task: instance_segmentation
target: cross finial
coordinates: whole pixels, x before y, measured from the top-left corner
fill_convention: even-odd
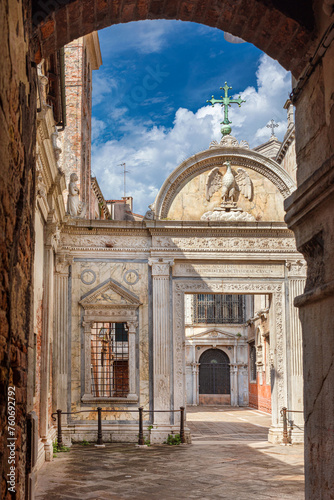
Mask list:
[[[228,85],[226,81],[224,87],[220,87],[221,90],[224,90],[224,98],[222,95],[220,99],[215,99],[213,94],[211,100],[207,100],[206,102],[210,102],[213,107],[216,103],[220,103],[223,108],[224,106],[224,119],[221,123],[223,124],[221,131],[223,136],[230,134],[231,130],[230,124],[231,122],[228,118],[228,107],[230,107],[231,103],[235,103],[241,106],[241,102],[242,103],[247,101],[241,99],[241,95],[238,99],[233,99],[227,95],[229,90],[233,88]]]
[[[272,118],[271,121],[266,126],[267,128],[271,128],[271,137],[274,137],[275,136],[274,129],[280,126],[278,125],[280,124],[276,124],[274,120]]]

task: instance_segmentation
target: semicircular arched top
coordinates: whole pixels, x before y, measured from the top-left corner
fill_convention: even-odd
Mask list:
[[[277,188],[285,199],[288,196],[296,189],[296,185],[287,172],[275,161],[265,157],[254,151],[242,148],[231,147],[227,148],[218,147],[203,151],[192,156],[180,164],[169,176],[165,181],[156,198],[154,204],[154,210],[157,218],[164,218],[168,217],[168,213],[174,199],[181,190],[190,180],[198,175],[215,167],[220,166],[226,161],[230,161],[232,167],[235,166],[245,167],[258,172],[271,181]]]
[[[309,57],[308,50],[314,40],[316,28],[312,2],[308,0],[296,0],[289,2],[282,0],[248,0],[230,1],[218,0],[214,3],[209,0],[182,2],[178,0],[153,1],[147,0],[133,0],[129,2],[119,2],[115,0],[69,0],[42,2],[37,0],[32,2],[32,11],[31,16],[33,32],[33,41],[36,62],[50,55],[73,40],[97,30],[116,24],[147,19],[174,19],[194,22],[223,30],[252,43],[271,57],[278,60],[281,65],[292,72],[295,77],[299,75]]]

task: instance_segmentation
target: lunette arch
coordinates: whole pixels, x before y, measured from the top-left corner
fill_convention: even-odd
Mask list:
[[[217,166],[221,166],[226,160],[230,161],[232,166],[240,166],[249,168],[258,172],[271,181],[277,188],[285,199],[288,196],[296,189],[296,185],[287,172],[273,160],[266,158],[254,151],[243,148],[223,148],[217,147],[196,154],[181,163],[168,177],[165,181],[158,194],[154,203],[154,210],[157,218],[167,218],[169,210],[176,196],[189,180],[196,176]]]

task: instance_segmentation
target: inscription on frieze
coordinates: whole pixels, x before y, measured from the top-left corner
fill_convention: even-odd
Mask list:
[[[284,277],[284,264],[269,264],[263,263],[259,264],[249,263],[240,263],[236,264],[232,263],[216,264],[200,264],[180,263],[175,265],[173,271],[173,276],[189,276],[194,277],[198,276],[213,277],[219,276],[224,277],[259,277],[257,276],[266,277]]]

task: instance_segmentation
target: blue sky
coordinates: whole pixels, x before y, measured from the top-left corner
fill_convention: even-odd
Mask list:
[[[265,126],[272,117],[280,124],[276,134],[281,140],[286,130],[286,111],[282,108],[290,92],[291,82],[290,75],[274,61],[249,43],[232,44],[225,41],[223,32],[199,24],[160,20],[115,25],[99,32],[103,64],[99,70],[93,72],[92,157],[92,172],[96,175],[106,199],[123,197],[123,179],[121,163],[127,162],[127,194],[134,197],[134,212],[145,214],[148,204],[152,203],[165,178],[187,157],[208,147],[211,140],[220,140],[220,122],[222,118],[222,109],[218,104],[213,108],[206,103],[213,93],[217,99],[221,94],[220,88],[226,80],[233,88],[230,94],[242,96],[247,102],[240,108],[234,104],[229,113],[232,124],[232,136],[249,141],[251,148],[269,139],[271,133]]]

